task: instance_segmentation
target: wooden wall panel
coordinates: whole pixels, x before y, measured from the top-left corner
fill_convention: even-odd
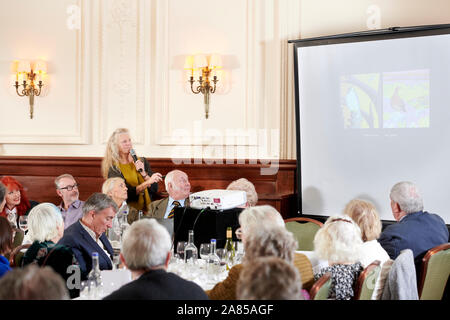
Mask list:
[[[190,179],[192,192],[210,189],[224,189],[232,181],[243,177],[253,182],[259,197],[259,204],[269,204],[275,207],[286,218],[296,215],[295,200],[296,183],[295,185],[296,165],[296,160],[284,160],[279,162],[279,168],[277,173],[273,175],[261,175],[261,168],[268,167],[259,164],[208,164],[204,162],[200,164],[183,164],[175,164],[171,159],[149,158],[150,164],[154,172],[159,172],[163,175],[174,169],[178,169],[187,173]],[[101,192],[101,187],[104,180],[101,176],[100,169],[102,157],[27,157],[1,156],[0,161],[0,176],[7,175],[12,176],[23,184],[26,189],[29,199],[41,202],[51,202],[57,204],[61,201],[56,194],[54,183],[54,178],[63,173],[71,173],[80,185],[80,199],[84,200],[94,192]],[[160,196],[166,196],[164,184],[160,182],[159,186]]]

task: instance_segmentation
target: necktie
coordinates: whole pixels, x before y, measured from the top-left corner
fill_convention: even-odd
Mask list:
[[[170,212],[168,216],[168,219],[172,219],[174,216],[174,214],[175,208],[180,206],[180,203],[179,202],[175,200],[175,202],[174,200],[172,204],[173,206],[173,207]]]

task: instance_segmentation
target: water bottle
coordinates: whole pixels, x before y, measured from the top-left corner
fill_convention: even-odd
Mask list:
[[[98,300],[102,298],[103,296],[103,285],[100,268],[99,267],[99,256],[97,252],[93,252],[92,255],[92,269],[89,273],[87,278],[88,284],[88,295],[89,299],[94,300]]]
[[[185,248],[184,253],[184,262],[187,263],[194,264],[197,262],[198,256],[198,252],[197,248],[194,243],[194,234],[193,230],[189,230],[188,235],[188,242]]]
[[[225,255],[226,259],[226,269],[228,270],[234,265],[235,253],[235,249],[232,238],[232,228],[228,226],[226,233]]]
[[[214,281],[220,270],[220,259],[217,254],[216,251],[216,239],[211,239],[210,246],[210,254],[208,255],[207,262],[207,273],[209,278]]]
[[[143,211],[141,210],[139,210],[138,215],[138,220],[141,220],[143,217]]]

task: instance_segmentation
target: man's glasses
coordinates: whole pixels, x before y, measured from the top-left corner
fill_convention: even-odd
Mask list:
[[[58,188],[61,189],[66,189],[67,191],[71,191],[75,188],[77,188],[78,190],[79,184],[75,183],[77,184],[71,185],[67,185],[69,186]]]

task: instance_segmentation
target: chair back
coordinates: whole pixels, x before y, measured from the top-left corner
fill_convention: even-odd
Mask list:
[[[332,281],[331,274],[332,273],[328,272],[323,275],[315,282],[311,288],[310,293],[310,299],[313,300],[327,300],[329,296],[330,289]]]
[[[22,250],[27,249],[31,246],[31,243],[27,243],[19,246],[13,249],[13,250],[10,254],[9,259],[10,267],[22,267],[22,259],[24,255],[24,251],[23,253]]]
[[[290,218],[284,220],[286,228],[288,231],[292,232],[297,241],[297,250],[304,251],[313,251],[314,249],[313,241],[316,233],[324,224],[314,219],[299,217],[295,218]]]
[[[359,276],[356,282],[355,287],[355,293],[353,299],[356,300],[371,300],[376,283],[381,270],[380,262],[379,260],[375,260],[362,271]]]
[[[450,243],[446,243],[433,248],[428,251],[422,260],[421,276],[419,282],[418,292],[420,300],[441,300],[449,277],[450,269]]]

